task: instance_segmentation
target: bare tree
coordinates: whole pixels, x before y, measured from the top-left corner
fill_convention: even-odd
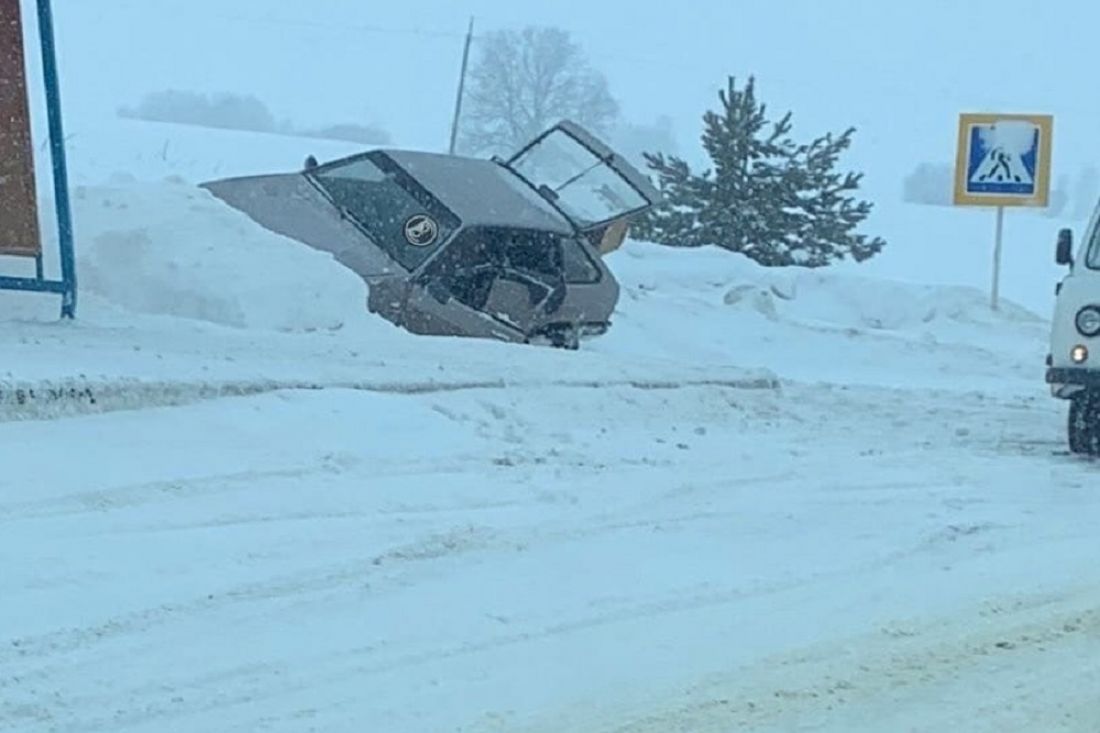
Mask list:
[[[517,149],[538,133],[563,118],[569,118],[599,133],[607,130],[618,115],[618,105],[611,95],[605,77],[590,66],[579,47],[565,30],[548,27],[527,27],[520,31],[498,31],[484,36],[479,43],[479,52],[471,71],[460,140],[462,151],[469,154],[509,153]]]

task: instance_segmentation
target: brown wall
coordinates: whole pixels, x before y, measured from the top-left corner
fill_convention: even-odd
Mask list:
[[[37,215],[36,198],[25,69],[23,33],[20,12],[20,0],[0,0],[0,254],[35,256],[41,251]]]

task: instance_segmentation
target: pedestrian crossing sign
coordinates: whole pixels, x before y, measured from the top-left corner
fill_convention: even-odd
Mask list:
[[[1053,118],[1047,115],[999,114],[962,114],[959,123],[954,202],[958,205],[1004,207],[1009,206],[1047,207],[1049,198]]]

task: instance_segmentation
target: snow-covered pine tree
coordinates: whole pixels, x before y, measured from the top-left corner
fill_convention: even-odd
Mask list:
[[[741,252],[764,264],[773,264],[773,238],[790,230],[791,223],[785,215],[784,206],[789,193],[786,184],[787,165],[796,149],[788,136],[791,128],[790,113],[774,124],[767,121],[766,106],[758,103],[755,93],[755,78],[750,78],[744,90],[737,90],[735,79],[729,78],[727,89],[720,92],[722,112],[708,111],[704,116],[703,146],[713,164],[713,195],[703,202],[700,216],[707,239],[735,251]]]
[[[709,200],[713,183],[704,177],[693,175],[687,163],[680,159],[662,154],[644,153],[647,165],[658,174],[657,184],[664,198],[664,203],[631,224],[631,236],[636,239],[655,242],[671,246],[690,247],[709,245],[701,228],[699,202]]]
[[[742,253],[767,266],[822,266],[847,257],[862,262],[880,251],[886,243],[880,238],[869,239],[855,231],[871,212],[871,203],[857,200],[850,194],[858,190],[862,174],[836,172],[839,155],[851,145],[854,128],[839,135],[827,134],[804,146],[791,140],[791,112],[776,122],[768,121],[766,106],[758,102],[753,77],[739,90],[733,77],[720,95],[721,111],[708,111],[704,117],[703,145],[714,167],[696,175],[683,159],[647,154],[647,161],[668,201],[635,226],[635,236],[670,245],[714,244]]]
[[[855,231],[870,214],[873,206],[869,201],[856,199],[852,194],[858,191],[863,177],[862,173],[836,171],[839,156],[850,147],[855,128],[850,128],[839,135],[829,133],[806,145],[796,147],[787,170],[787,187],[791,197],[785,208],[787,225],[784,240],[776,244],[775,253],[781,264],[799,264],[814,267],[826,265],[836,260],[850,258],[857,262],[867,260],[882,250],[886,242],[880,237],[870,238]]]

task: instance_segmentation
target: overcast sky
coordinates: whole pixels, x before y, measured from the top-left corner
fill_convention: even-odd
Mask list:
[[[795,110],[797,128],[805,135],[852,124],[861,129],[852,161],[881,161],[884,148],[907,168],[921,159],[951,159],[956,115],[963,110],[1050,112],[1058,116],[1058,142],[1082,142],[1091,156],[1098,150],[1092,131],[1100,128],[1100,103],[1092,92],[1100,6],[1080,0],[964,0],[687,0],[681,3],[611,0],[400,0],[55,0],[69,95],[80,114],[108,113],[145,93],[167,88],[256,93],[280,116],[311,123],[363,117],[384,125],[402,142],[424,147],[445,145],[467,18],[475,15],[478,32],[527,24],[551,24],[570,29],[608,80],[628,119],[644,123],[664,114],[673,118],[680,143],[694,147],[702,111],[716,103],[716,91],[727,75],[758,75],[762,96],[776,108]]]

